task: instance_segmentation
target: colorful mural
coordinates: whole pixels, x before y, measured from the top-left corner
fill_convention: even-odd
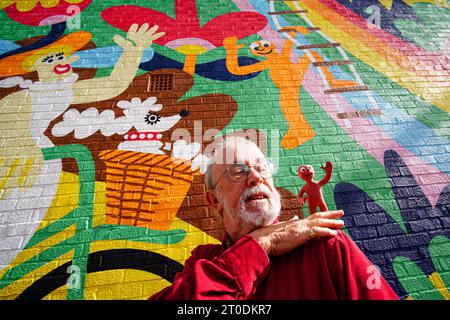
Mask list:
[[[282,220],[317,210],[298,198],[304,184],[297,171],[302,164],[328,170],[320,189],[328,209],[343,209],[347,232],[403,299],[450,299],[450,145],[449,140],[450,112],[449,25],[450,7],[446,1],[372,0],[355,1],[333,0],[274,1],[258,0],[96,0],[24,1],[0,0],[0,168],[0,299],[145,299],[171,283],[192,249],[200,244],[221,242],[223,235],[222,223],[205,201],[204,173],[212,143],[225,135],[243,135],[258,142],[277,163],[275,182],[282,197]]]

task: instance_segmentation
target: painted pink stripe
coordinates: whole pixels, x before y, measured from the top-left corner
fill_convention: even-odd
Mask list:
[[[381,29],[373,28],[369,28],[366,20],[349,9],[337,2],[332,0],[317,0],[345,18],[371,34],[372,35],[387,43],[392,47],[402,52],[406,55],[418,61],[422,64],[434,67],[434,66],[439,65],[446,69],[444,66],[448,65],[444,56],[438,53],[426,50],[417,46]],[[433,68],[430,70],[438,70]]]
[[[436,204],[439,195],[444,187],[450,184],[450,177],[433,166],[428,164],[419,158],[413,153],[404,148],[373,124],[367,119],[362,118],[348,119],[351,123],[351,127],[346,127],[344,120],[338,118],[337,115],[339,111],[331,97],[323,93],[323,86],[320,88],[315,84],[321,81],[318,75],[313,72],[311,68],[307,71],[303,85],[304,88],[313,98],[333,119],[346,132],[360,145],[380,163],[384,165],[384,152],[390,149],[395,151],[400,155],[420,186],[432,205]],[[339,95],[335,95],[343,112],[352,112],[357,110],[350,105]]]
[[[411,152],[404,148],[373,124],[367,119],[361,118],[350,119],[352,126],[346,127],[345,122],[337,117],[337,113],[342,112],[352,112],[356,111],[353,107],[346,102],[340,95],[335,95],[340,105],[336,105],[331,96],[323,93],[323,84],[321,79],[310,68],[305,76],[305,81],[302,83],[305,89],[319,105],[324,110],[331,116],[336,123],[381,164],[384,165],[384,152],[390,149],[396,151],[402,158],[415,178],[418,184],[433,206],[435,206],[438,198],[444,187],[450,184],[450,177],[433,166],[428,164]],[[277,47],[280,47],[284,40],[275,30],[268,26],[259,33],[260,36],[273,42],[278,44]],[[257,12],[249,3],[247,0],[233,0],[240,10]],[[298,55],[293,51],[293,56],[298,60]]]

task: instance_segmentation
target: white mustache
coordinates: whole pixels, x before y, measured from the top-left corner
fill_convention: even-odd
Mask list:
[[[268,199],[269,200],[273,199],[274,196],[272,192],[266,185],[262,184],[261,184],[254,187],[245,189],[240,198],[240,202],[242,203],[244,202],[250,197],[257,194],[261,194],[265,195]]]

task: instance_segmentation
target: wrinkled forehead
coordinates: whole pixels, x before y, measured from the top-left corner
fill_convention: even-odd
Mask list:
[[[265,162],[266,158],[259,148],[255,144],[249,143],[241,144],[243,143],[227,143],[224,147],[215,154],[214,160],[215,164],[227,166],[231,164],[238,163],[258,163]]]

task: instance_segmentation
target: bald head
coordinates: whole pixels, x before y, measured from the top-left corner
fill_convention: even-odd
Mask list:
[[[230,136],[232,137],[227,137],[216,143],[213,154],[210,158],[205,175],[205,182],[207,189],[213,189],[220,173],[218,173],[218,169],[225,168],[227,165],[235,163],[244,163],[246,158],[250,156],[255,157],[261,161],[265,160],[265,156],[254,142],[245,138],[238,136]]]

